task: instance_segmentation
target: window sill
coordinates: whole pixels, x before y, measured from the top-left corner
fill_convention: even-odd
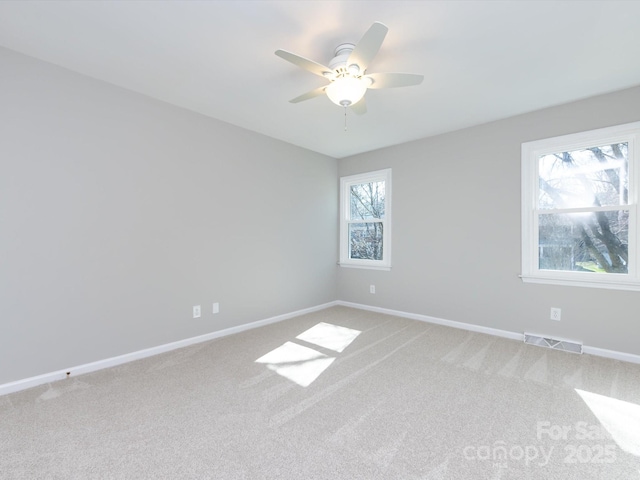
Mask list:
[[[614,279],[603,280],[598,281],[591,278],[561,278],[550,276],[534,275],[518,275],[524,283],[531,283],[557,285],[596,288],[635,291],[640,291],[640,282],[631,280],[621,281],[617,281]]]
[[[338,262],[339,267],[350,268],[366,269],[373,270],[389,271],[392,270],[390,266],[368,265],[357,264],[345,263]]]

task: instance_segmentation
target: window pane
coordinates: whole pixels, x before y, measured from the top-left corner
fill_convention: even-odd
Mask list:
[[[356,259],[383,260],[383,225],[380,221],[374,223],[357,223],[349,224],[349,235],[350,253],[349,258]]]
[[[626,205],[628,201],[628,157],[628,143],[619,143],[577,150],[544,155],[539,158],[539,208],[543,209],[558,208],[576,208],[581,207]]]
[[[601,273],[628,273],[628,237],[629,211],[562,214],[539,214],[539,268],[550,270],[577,271],[587,271]]]
[[[350,220],[359,220],[380,219],[384,218],[385,210],[385,181],[375,182],[352,185],[350,188]]]

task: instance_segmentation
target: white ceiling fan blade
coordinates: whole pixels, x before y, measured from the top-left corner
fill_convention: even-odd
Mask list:
[[[347,67],[354,64],[358,65],[362,74],[365,71],[370,63],[378,52],[389,29],[383,24],[379,22],[374,22],[355,47],[351,53],[347,61]]]
[[[376,89],[411,86],[421,84],[425,76],[419,74],[397,73],[375,73],[365,76],[374,82],[367,88]]]
[[[358,115],[361,115],[366,113],[367,111],[367,107],[366,102],[364,97],[356,103],[352,105],[350,107],[352,111]]]
[[[305,58],[293,53],[283,50],[278,50],[274,52],[278,56],[302,68],[322,77],[326,78],[326,74],[330,74],[333,72],[330,68],[313,61]]]
[[[291,103],[297,103],[325,94],[326,85],[322,87],[318,88],[301,95],[289,101]]]

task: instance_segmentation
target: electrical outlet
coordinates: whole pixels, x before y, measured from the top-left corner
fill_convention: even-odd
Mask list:
[[[375,294],[376,293],[375,286],[376,285],[370,285],[370,292],[371,294]]]
[[[561,309],[559,308],[552,307],[550,311],[550,319],[556,321],[560,321],[561,319]]]
[[[200,318],[201,316],[201,306],[199,305],[195,305],[197,306],[193,306],[193,318]]]
[[[219,304],[220,303],[217,302],[213,303],[212,313],[215,314],[219,313],[220,309]]]

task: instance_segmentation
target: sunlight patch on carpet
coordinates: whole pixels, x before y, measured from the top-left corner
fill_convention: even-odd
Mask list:
[[[318,378],[326,368],[328,368],[335,359],[334,357],[329,357],[313,349],[290,342],[287,342],[256,360],[256,363],[265,364],[269,369],[301,386],[306,387]]]
[[[621,449],[636,456],[640,457],[640,405],[593,393],[577,389],[575,389],[603,426],[609,433]]]
[[[346,347],[350,345],[361,332],[361,331],[344,327],[323,322],[321,322],[295,337],[298,339],[310,343],[338,352],[343,352]]]

